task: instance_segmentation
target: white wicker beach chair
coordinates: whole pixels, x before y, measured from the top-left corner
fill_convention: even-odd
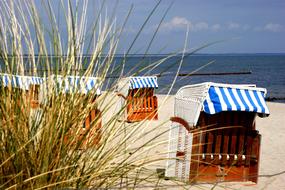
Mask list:
[[[178,178],[180,180],[193,182],[198,181],[214,182],[223,181],[250,181],[257,182],[259,158],[260,139],[261,137],[255,129],[255,116],[258,115],[262,117],[270,115],[264,99],[266,94],[266,89],[262,88],[256,88],[255,85],[234,85],[214,83],[209,82],[193,85],[185,86],[178,90],[175,99],[174,111],[175,115],[170,119],[173,121],[169,133],[169,148],[168,160],[166,166],[166,176]]]

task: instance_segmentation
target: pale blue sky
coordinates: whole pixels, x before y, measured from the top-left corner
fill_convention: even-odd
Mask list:
[[[199,53],[285,53],[285,0],[172,0],[162,0],[159,6],[144,29],[134,46],[131,53],[144,53],[149,41],[165,11],[173,1],[173,5],[165,18],[150,50],[149,53],[162,53],[177,52],[183,49],[187,25],[190,29],[187,44],[187,48],[192,49],[208,43],[221,40],[226,41],[204,49]],[[128,11],[133,3],[134,8],[127,24],[118,49],[118,53],[125,53],[133,40],[140,27],[158,1],[154,0],[120,0],[116,12],[116,18],[118,25],[123,22]],[[98,0],[89,0],[88,15],[91,21],[98,11],[99,7]],[[108,11],[108,15],[110,15],[116,0],[107,0],[106,7]],[[42,2],[40,0],[36,0],[37,4]],[[57,5],[59,1],[52,1]]]
[[[188,48],[195,48],[207,43],[219,40],[226,40],[225,42],[217,44],[203,50],[204,53],[285,53],[285,0],[219,0],[215,1],[211,0],[176,0],[168,13],[152,48],[150,53],[157,53],[163,48],[163,52],[169,52],[176,51],[183,48],[187,25],[190,25],[190,30],[188,44]],[[150,11],[154,6],[157,1],[145,0],[122,0],[118,8],[118,19],[122,17],[132,2],[134,5],[134,10],[126,29],[127,37],[124,38],[124,42],[130,43],[134,34],[138,29]],[[139,51],[145,49],[146,45],[151,36],[163,13],[172,1],[168,0],[162,0],[161,4],[148,25],[146,27],[134,49]],[[124,51],[128,45],[121,45],[119,51]]]

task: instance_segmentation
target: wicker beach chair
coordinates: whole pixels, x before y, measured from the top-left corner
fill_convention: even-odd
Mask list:
[[[41,94],[42,99],[46,99],[50,91],[47,89],[56,87],[56,93],[65,93],[68,95],[74,94],[78,96],[83,96],[84,98],[87,93],[93,96],[90,103],[94,103],[101,94],[100,85],[100,79],[96,77],[91,77],[69,76],[64,77],[59,75],[52,75],[46,79],[45,84],[46,85],[42,85]],[[77,141],[84,139],[82,143],[80,148],[86,148],[93,147],[97,145],[101,138],[101,134],[102,122],[101,112],[98,107],[92,109],[82,124],[79,128],[72,129],[68,137],[65,138],[65,142],[68,142],[70,140],[67,138],[71,137]],[[45,100],[41,101],[44,102]],[[73,137],[76,136],[76,138]]]
[[[256,88],[255,85],[233,85],[213,83],[200,83],[202,84],[183,86],[177,93],[175,97],[175,106],[174,108],[175,116],[171,118],[172,123],[169,136],[169,147],[168,160],[166,166],[166,177],[174,177],[184,181],[195,182],[208,182],[235,181],[251,181],[257,183],[260,155],[260,146],[261,136],[256,129],[255,119],[258,114],[261,118],[270,115],[264,99],[266,94],[266,89],[262,88]]]
[[[158,88],[157,77],[155,76],[145,76],[141,77],[133,77],[125,78],[121,79],[118,83],[118,87],[117,88],[118,94],[121,98],[120,107],[122,108],[126,105],[126,122],[135,122],[145,120],[145,119],[150,120],[157,120],[158,118],[157,107],[158,109],[158,102],[157,98],[154,94],[154,89]]]
[[[25,106],[30,108],[35,109],[39,107],[39,92],[40,86],[43,82],[43,80],[41,77],[31,76],[14,75],[6,74],[0,74],[0,86],[4,91],[11,90],[18,90],[22,92],[26,100],[25,102],[29,105]]]

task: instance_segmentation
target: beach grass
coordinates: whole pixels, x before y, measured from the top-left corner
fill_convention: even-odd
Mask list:
[[[116,103],[117,95],[111,92],[113,88],[99,96],[94,93],[82,95],[77,92],[69,94],[57,90],[49,80],[45,84],[47,95],[40,97],[39,108],[33,110],[33,104],[28,91],[14,88],[10,85],[1,88],[0,107],[0,189],[43,189],[66,188],[133,188],[145,182],[156,185],[159,180],[155,170],[151,170],[146,167],[164,158],[160,155],[148,155],[149,150],[161,143],[155,141],[162,133],[157,133],[148,141],[132,146],[134,142],[138,142],[153,131],[145,130],[150,126],[147,120],[138,123],[126,124],[120,120],[125,114],[123,107],[115,112],[110,113],[110,107]],[[113,16],[103,18],[104,0],[92,22],[91,30],[87,30],[87,1],[80,2],[60,1],[58,9],[66,16],[60,27],[56,17],[54,4],[50,1],[43,1],[40,9],[31,1],[0,1],[0,55],[3,66],[0,71],[9,75],[25,75],[46,77],[59,75],[63,77],[73,75],[84,77],[94,76],[100,79],[99,88],[106,82],[106,76],[110,69],[125,24],[132,10],[131,6],[121,27],[117,27]],[[100,110],[92,122],[90,127],[79,139],[78,134],[86,118],[92,110]],[[130,47],[128,53],[148,21],[158,6],[158,2],[146,19]],[[48,19],[48,23],[43,22],[40,12],[44,12]],[[91,56],[88,64],[83,56],[86,51]],[[105,115],[103,125],[97,130],[92,130],[103,123],[101,115]],[[133,71],[133,73],[140,73],[142,67]],[[63,36],[61,32],[62,24],[65,29]],[[50,58],[51,53],[56,59]],[[161,64],[163,60],[153,65]],[[148,46],[151,47],[152,39]],[[28,63],[24,62],[27,57]]]
[[[39,99],[38,108],[34,109],[31,92],[15,88],[10,85],[0,88],[0,178],[0,189],[43,189],[66,188],[76,189],[87,188],[125,188],[123,189],[149,187],[153,189],[161,187],[162,183],[171,184],[163,180],[164,169],[157,163],[165,163],[167,151],[158,152],[153,150],[168,146],[168,140],[163,139],[168,133],[169,128],[161,127],[169,121],[169,117],[156,123],[145,120],[140,122],[128,123],[124,122],[126,105],[114,110],[121,100],[115,92],[116,86],[120,79],[126,76],[135,76],[147,71],[151,71],[172,57],[180,54],[181,58],[161,73],[166,72],[171,67],[175,67],[177,71],[173,81],[168,87],[169,92],[159,105],[165,105],[179,74],[184,58],[193,54],[203,48],[216,43],[209,43],[188,53],[187,46],[189,27],[186,33],[184,46],[181,52],[171,54],[146,66],[139,63],[127,73],[123,72],[124,64],[134,45],[161,2],[159,0],[145,19],[129,47],[122,62],[113,67],[113,61],[123,32],[127,22],[133,10],[133,6],[128,10],[123,24],[118,27],[114,15],[116,4],[109,15],[104,16],[105,1],[98,5],[98,9],[93,19],[87,20],[88,1],[60,1],[57,5],[50,1],[42,1],[41,8],[32,1],[0,1],[0,48],[1,72],[10,75],[20,75],[39,76],[47,79],[39,93]],[[95,91],[82,95],[79,90],[68,94],[53,84],[53,78],[70,76],[89,77],[97,77],[99,89],[108,83],[108,75],[121,71],[119,76],[108,90],[99,95]],[[172,4],[170,4],[161,19],[152,37],[148,43],[142,61],[147,55],[163,21]],[[95,113],[89,128],[85,128],[84,133],[82,127],[91,113]],[[171,183],[179,188],[184,184],[172,178]],[[58,21],[55,11],[64,15],[64,21]],[[194,73],[214,62],[210,62],[189,74]],[[43,21],[43,13],[48,19]],[[88,54],[88,59],[83,55]]]

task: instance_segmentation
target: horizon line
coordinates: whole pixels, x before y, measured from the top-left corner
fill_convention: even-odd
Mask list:
[[[198,55],[285,55],[285,52],[281,53],[196,53],[192,54],[193,56]],[[175,53],[162,53],[158,54],[154,53],[145,54],[141,53],[131,53],[127,55],[130,56],[163,56],[173,54]],[[41,56],[46,57],[44,56],[54,57],[67,56],[67,54],[60,55],[56,55],[48,54],[49,55],[34,54],[34,56]],[[114,56],[126,56],[125,54],[121,53],[115,53]],[[82,54],[77,57],[86,56],[90,56],[93,54]],[[23,54],[22,57],[30,56],[30,54]],[[179,56],[183,54],[181,53],[177,54],[174,56]],[[107,56],[109,54],[102,54],[103,56]],[[8,57],[12,57],[12,55],[8,55]]]

